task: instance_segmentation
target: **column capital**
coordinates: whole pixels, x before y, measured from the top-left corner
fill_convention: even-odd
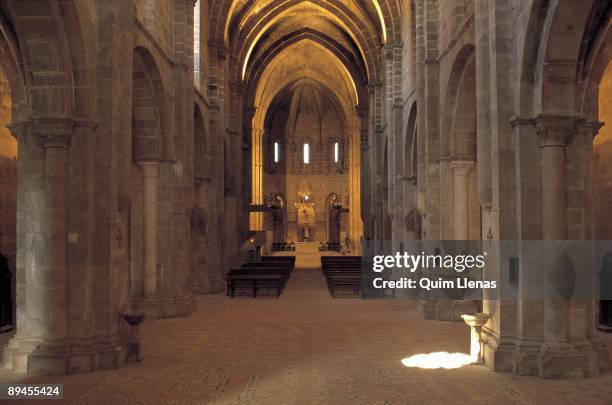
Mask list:
[[[467,176],[470,171],[475,165],[475,161],[471,160],[452,160],[450,164],[451,167],[456,175],[461,176]]]
[[[510,118],[510,123],[513,128],[524,126],[535,126],[535,119],[521,116],[514,116]]]
[[[160,163],[159,161],[151,160],[147,160],[145,161],[138,161],[137,164],[142,168],[144,177],[158,177],[159,171],[159,167]]]
[[[538,140],[538,145],[541,147],[558,146],[562,147],[567,145],[571,140],[577,129],[577,126],[579,122],[579,117],[575,116],[545,115],[543,114],[535,118],[536,129]]]
[[[374,82],[367,84],[366,87],[370,95],[374,95],[376,94],[376,90],[382,88],[382,82],[378,80]]]
[[[598,134],[600,130],[605,124],[604,122],[594,121],[588,121],[584,121],[579,123],[579,125],[587,139],[587,141],[592,141]]]
[[[26,123],[30,130],[30,134],[35,136],[41,141],[43,148],[61,148],[66,149],[69,147],[76,124],[77,124],[75,120],[71,118],[35,118]]]
[[[392,43],[388,43],[383,46],[383,54],[385,59],[393,59],[395,50],[397,49],[401,50],[402,48],[402,44]]]
[[[20,121],[22,122],[16,122],[8,124],[6,126],[9,130],[12,136],[19,142],[21,142],[24,137],[26,136],[29,126],[28,122]]]

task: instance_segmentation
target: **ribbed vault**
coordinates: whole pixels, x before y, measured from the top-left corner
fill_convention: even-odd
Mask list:
[[[399,21],[401,17],[401,11],[397,0],[266,0],[259,1],[248,0],[224,0],[211,3],[211,14],[213,18],[210,30],[210,43],[229,50],[231,55],[231,79],[248,81],[249,72],[255,70],[272,48],[277,48],[306,29],[331,46],[343,53],[362,77],[357,78],[365,83],[379,80],[382,73],[381,64],[382,52],[381,48],[384,44],[400,41]]]

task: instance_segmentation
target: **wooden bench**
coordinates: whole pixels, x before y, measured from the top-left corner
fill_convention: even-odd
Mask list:
[[[289,278],[293,270],[293,266],[289,263],[275,262],[250,262],[242,265],[241,268],[244,269],[259,270],[257,271],[265,272],[269,270],[272,271],[284,271]]]
[[[237,289],[245,289],[250,291],[253,298],[257,297],[259,292],[263,290],[273,290],[277,298],[280,297],[286,282],[287,278],[284,273],[275,274],[271,273],[261,273],[256,271],[241,269],[231,270],[227,275],[227,295],[233,298]]]
[[[359,296],[361,291],[361,257],[357,256],[321,256],[322,271],[326,278],[328,288],[332,297],[336,298],[340,296]]]
[[[347,275],[343,275],[330,278],[328,282],[328,288],[333,298],[337,298],[339,296],[360,296],[361,290],[361,275],[357,276]]]
[[[248,290],[252,297],[257,297],[264,290],[273,290],[278,298],[282,292],[287,281],[294,268],[295,260],[294,256],[281,257],[265,256],[262,261],[245,263],[238,269],[231,270],[227,275],[227,295],[233,298],[236,294],[236,290]]]
[[[292,271],[295,267],[296,256],[262,256],[261,258],[262,262],[269,263],[290,263],[292,268]]]

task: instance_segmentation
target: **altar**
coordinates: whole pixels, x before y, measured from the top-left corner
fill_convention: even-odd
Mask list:
[[[296,242],[295,245],[295,252],[296,256],[299,255],[306,254],[319,253],[319,248],[320,244],[317,242]]]
[[[272,255],[279,256],[296,256],[296,268],[319,268],[321,265],[321,256],[335,256],[341,254],[337,252],[322,251],[324,252],[319,251],[320,244],[317,242],[295,242],[295,251],[289,251],[273,252]]]

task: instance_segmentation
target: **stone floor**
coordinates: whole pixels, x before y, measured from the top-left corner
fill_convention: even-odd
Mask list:
[[[0,381],[21,381],[64,384],[65,403],[77,404],[327,404],[612,404],[612,375],[576,381],[552,381],[494,373],[481,366],[470,366],[449,370],[427,370],[403,367],[400,360],[411,355],[437,351],[468,352],[468,328],[463,324],[425,321],[416,316],[414,303],[410,301],[386,300],[330,299],[320,270],[297,269],[280,299],[229,299],[223,296],[200,297],[198,313],[187,319],[156,320],[143,323],[142,331],[145,361],[116,370],[60,377],[28,378],[0,373]]]

